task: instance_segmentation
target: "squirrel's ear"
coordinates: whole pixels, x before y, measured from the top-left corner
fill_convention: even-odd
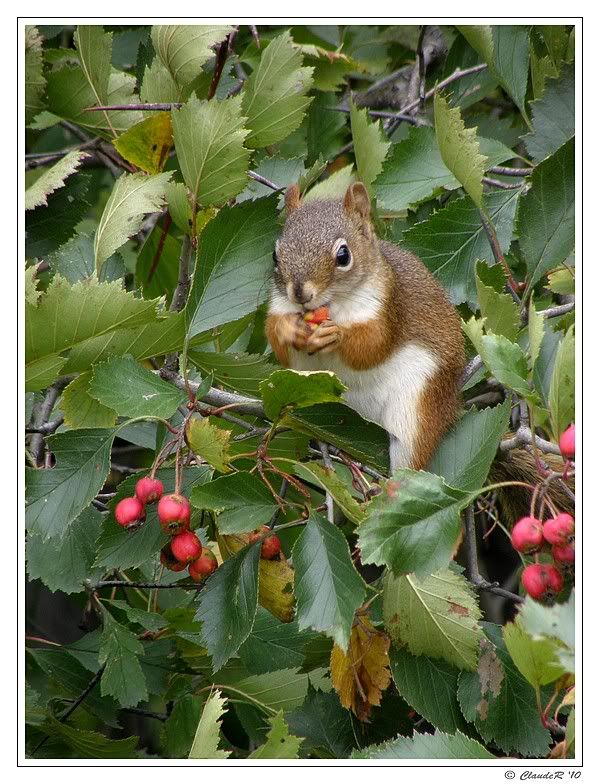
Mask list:
[[[349,186],[344,197],[344,208],[348,214],[358,216],[362,222],[368,222],[370,217],[371,207],[369,195],[365,185],[361,182],[355,182]]]
[[[285,193],[284,200],[285,207],[288,215],[295,210],[300,206],[300,193],[299,188],[297,184],[291,184],[287,189]]]

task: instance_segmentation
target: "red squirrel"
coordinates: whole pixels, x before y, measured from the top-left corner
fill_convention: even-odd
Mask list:
[[[390,461],[392,469],[407,467],[418,470],[425,469],[446,430],[453,424],[459,411],[460,377],[465,364],[464,343],[458,315],[440,284],[417,257],[389,242],[377,239],[371,219],[371,205],[367,190],[362,182],[351,183],[342,199],[301,202],[298,186],[292,184],[285,194],[286,222],[274,250],[274,280],[265,332],[280,364],[298,370],[332,370],[347,387],[345,402],[365,418],[381,425],[390,434]],[[304,315],[322,308],[316,325],[305,320]]]

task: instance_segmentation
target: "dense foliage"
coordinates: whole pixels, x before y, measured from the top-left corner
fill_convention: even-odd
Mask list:
[[[574,30],[564,26],[376,27],[158,26],[151,27],[28,27],[25,34],[26,162],[27,649],[26,654],[27,755],[37,758],[419,758],[572,757],[574,753],[574,600],[572,564],[556,550],[573,539],[540,546],[550,527],[511,534],[521,498],[533,517],[543,520],[570,510],[556,503],[555,487],[569,503],[575,468],[559,438],[574,419]],[[329,373],[300,374],[277,366],[263,335],[274,243],[282,224],[283,189],[297,182],[305,199],[339,196],[357,178],[371,191],[378,234],[412,249],[438,278],[461,315],[470,360],[464,382],[465,413],[441,444],[427,472],[401,470],[388,478],[387,434],[343,405],[343,384]],[[220,565],[188,570],[173,557],[165,510],[152,503],[117,507],[149,473],[191,503],[190,557],[211,551]],[[525,488],[493,473],[497,453],[529,459],[536,476]],[[545,583],[552,561],[562,568],[549,603]],[[526,564],[535,565],[525,596],[519,579]],[[186,528],[185,510],[169,517]],[[527,555],[526,537],[539,540]]]

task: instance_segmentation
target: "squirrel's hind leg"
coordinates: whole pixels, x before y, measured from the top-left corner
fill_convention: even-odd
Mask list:
[[[420,393],[415,412],[418,424],[414,432],[414,437],[410,443],[390,433],[390,465],[392,471],[401,468],[411,468],[415,470],[422,470],[426,469],[443,436],[456,420],[459,408],[458,381],[460,370],[454,372],[440,369],[427,383]]]

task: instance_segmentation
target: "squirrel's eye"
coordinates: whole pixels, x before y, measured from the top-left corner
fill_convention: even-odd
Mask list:
[[[336,253],[336,262],[337,266],[342,268],[346,268],[350,265],[351,261],[351,255],[348,246],[343,243],[338,249]]]
[[[272,255],[274,266],[277,266],[278,262],[276,251],[274,250]]]

